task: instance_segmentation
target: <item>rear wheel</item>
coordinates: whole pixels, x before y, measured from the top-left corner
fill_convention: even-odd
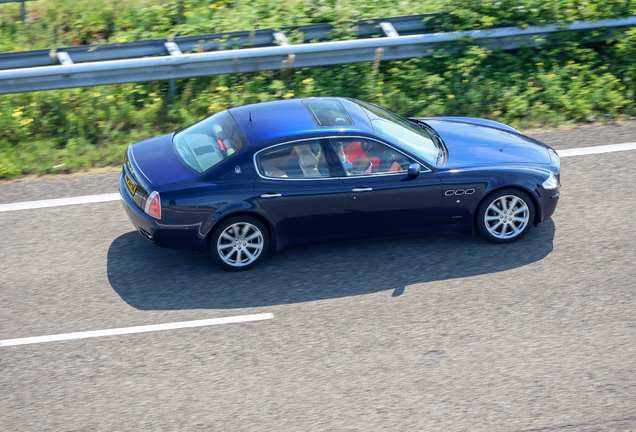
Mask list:
[[[210,247],[213,260],[223,267],[230,270],[246,270],[258,264],[266,255],[269,245],[269,238],[267,229],[261,222],[254,218],[249,216],[238,216],[223,220],[215,230],[210,241]]]
[[[490,241],[498,243],[508,243],[516,240],[522,237],[529,229],[534,217],[535,211],[533,203],[530,197],[525,193],[515,189],[503,189],[496,192],[484,200],[479,208],[477,216],[477,224],[482,234]]]

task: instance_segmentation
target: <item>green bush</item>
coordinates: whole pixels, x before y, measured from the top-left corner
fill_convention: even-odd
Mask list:
[[[469,44],[459,51],[442,50],[435,56],[404,60],[185,79],[178,81],[179,96],[171,102],[167,94],[168,82],[154,82],[18,94],[0,96],[0,179],[22,174],[68,171],[89,167],[119,164],[128,143],[171,131],[229,107],[285,98],[338,95],[372,101],[405,116],[430,116],[453,115],[491,118],[522,128],[585,120],[592,116],[617,118],[634,114],[636,68],[632,63],[636,50],[636,30],[628,37],[599,41],[600,31],[584,37],[560,34],[557,45],[503,52]],[[28,25],[15,24],[17,9],[0,17],[0,50],[29,49],[85,43],[129,41],[136,39],[305,24],[328,21],[340,24],[363,18],[431,12],[434,6],[446,12],[435,24],[439,30],[457,30],[627,16],[636,12],[630,1],[582,1],[562,0],[552,3],[524,0],[495,2],[421,3],[386,1],[337,0],[272,2],[262,0],[205,2],[190,0],[157,1],[137,0],[114,4],[109,0],[73,3],[61,0],[40,0]],[[334,32],[333,38],[351,37],[345,30]]]

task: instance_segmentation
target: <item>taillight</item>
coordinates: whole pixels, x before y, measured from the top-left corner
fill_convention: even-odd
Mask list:
[[[161,205],[160,196],[158,192],[154,190],[149,196],[146,202],[145,208],[145,212],[149,215],[157,219],[161,219]]]

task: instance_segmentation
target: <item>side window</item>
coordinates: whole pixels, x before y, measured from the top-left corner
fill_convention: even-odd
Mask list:
[[[310,140],[284,145],[276,146],[262,152],[257,155],[256,161],[259,171],[264,177],[297,179],[302,178],[312,178],[329,177],[330,175],[327,161],[319,140]]]
[[[347,176],[383,174],[407,171],[409,166],[413,161],[401,153],[379,142],[362,138],[338,138],[330,140],[333,147],[345,171]]]

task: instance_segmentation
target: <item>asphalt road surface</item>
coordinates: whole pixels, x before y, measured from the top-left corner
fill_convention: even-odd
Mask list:
[[[156,248],[134,231],[118,201],[0,213],[0,340],[264,313],[273,313],[271,320],[24,345],[0,347],[0,431],[79,431],[200,430],[239,431],[305,430],[576,431],[636,431],[636,150],[563,158],[562,163],[562,199],[553,218],[541,224],[520,241],[509,245],[487,244],[479,235],[439,234],[307,246],[283,251],[250,272],[227,273],[212,265],[204,254]],[[0,184],[0,203],[117,192],[117,173],[97,176]],[[636,123],[533,134],[558,149],[636,141]]]

